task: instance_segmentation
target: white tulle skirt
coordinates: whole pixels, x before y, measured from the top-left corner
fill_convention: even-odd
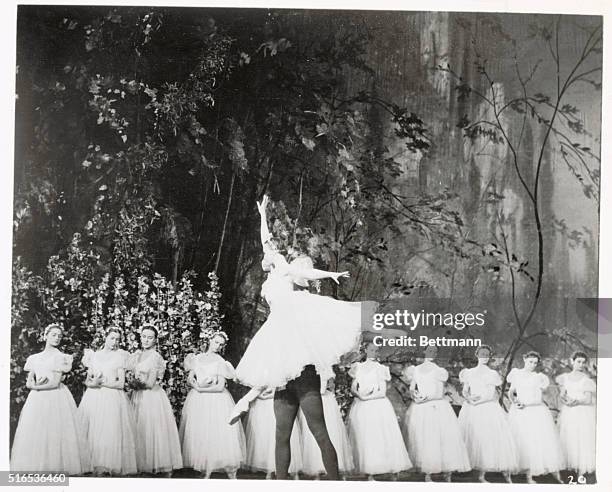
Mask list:
[[[382,398],[363,401],[356,398],[351,407],[348,418],[348,434],[353,453],[354,463],[356,471],[370,475],[390,473],[395,473],[409,469],[413,466],[405,446],[395,412],[391,403],[387,398]]]
[[[136,451],[137,468],[139,472],[156,473],[169,472],[175,469],[179,469],[183,466],[177,426],[171,406],[166,393],[160,386],[156,385],[152,389],[135,391],[131,394],[131,399],[134,410]]]
[[[354,468],[352,452],[346,427],[343,421],[340,409],[334,395],[329,392],[322,395],[322,399],[325,422],[329,436],[335,449],[337,454],[339,471],[343,473],[351,472]],[[302,471],[309,475],[317,475],[325,472],[320,449],[314,437],[309,429],[303,412],[300,410],[298,414],[302,431],[303,447],[303,462]]]
[[[48,472],[62,472],[72,475],[81,475],[91,471],[88,449],[84,434],[84,427],[71,392],[61,383],[57,389],[41,391],[30,391],[20,415],[12,448],[10,467],[13,471]]]
[[[533,475],[539,475],[556,472],[564,468],[563,459],[558,431],[554,423],[552,415],[547,406],[543,405],[529,406],[519,409],[513,405],[509,412],[509,423],[517,446],[519,457],[519,470],[527,471]]]
[[[563,406],[558,419],[561,444],[565,460],[565,467],[571,470],[576,470],[581,474],[594,472],[596,464],[596,407],[593,405],[579,405],[571,407]]]
[[[273,302],[270,314],[267,320],[254,336],[236,369],[238,379],[246,386],[279,388],[285,386],[287,382],[298,377],[306,365],[314,365],[318,373],[323,373],[339,361],[341,356],[357,348],[360,337],[362,317],[362,303],[343,302],[332,298],[300,291],[288,293]]]
[[[269,473],[275,471],[275,420],[273,399],[255,399],[249,410],[246,425],[246,467],[252,470]],[[302,467],[302,448],[300,431],[296,421],[292,433],[290,441],[291,460],[289,468],[289,474],[298,473]]]
[[[472,467],[481,471],[513,472],[518,471],[518,452],[509,426],[507,414],[495,400],[477,405],[464,404],[459,415],[459,422]]]
[[[449,402],[444,399],[428,401],[420,404],[412,403],[406,412],[403,429],[409,452],[413,459],[416,468],[426,474],[457,471],[462,472],[468,471],[472,468],[469,459],[468,454],[459,425],[458,420]]]
[[[184,466],[199,471],[209,473],[216,471],[235,471],[245,462],[245,436],[241,422],[234,425],[228,423],[229,416],[235,404],[233,399],[227,390],[216,393],[201,393],[192,389],[187,396],[183,407],[179,433],[182,446],[183,462]]]
[[[123,390],[101,387],[99,388],[87,388],[80,403],[79,410],[85,423],[85,433],[88,443],[92,467],[95,472],[105,472],[126,475],[137,473],[134,432],[134,421],[131,407],[126,394]]]

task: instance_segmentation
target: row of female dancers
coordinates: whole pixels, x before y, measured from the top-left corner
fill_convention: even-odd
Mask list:
[[[226,388],[226,381],[235,377],[233,366],[219,355],[227,339],[221,333],[211,337],[206,352],[187,356],[185,364],[191,389],[184,404],[178,430],[167,395],[158,383],[165,370],[164,360],[156,350],[157,330],[150,324],[141,330],[142,350],[131,355],[118,348],[122,332],[114,327],[108,331],[103,348],[96,352],[86,351],[82,362],[87,367],[86,390],[78,409],[68,389],[61,383],[62,375],[71,370],[72,358],[59,351],[63,329],[54,323],[45,330],[46,349],[26,359],[27,386],[31,389],[19,419],[12,450],[11,469],[19,471],[63,471],[74,476],[88,473],[126,475],[141,473],[168,474],[183,467],[195,469],[208,478],[213,471],[225,471],[231,479],[241,467],[265,472],[269,478],[275,466],[273,390],[262,392],[251,406],[244,431],[242,425],[230,426],[227,421],[235,403]],[[404,369],[403,378],[409,383],[412,402],[400,423],[386,394],[390,369],[376,361],[376,345],[366,345],[366,360],[351,366],[353,401],[345,427],[329,381],[324,381],[321,390],[326,426],[337,453],[339,468],[343,474],[355,472],[370,476],[418,469],[429,482],[431,474],[442,473],[448,481],[453,471],[479,470],[479,480],[485,481],[485,472],[502,472],[509,482],[511,473],[525,472],[530,483],[535,475],[552,473],[559,480],[559,470],[570,469],[582,474],[595,470],[595,383],[584,371],[589,358],[579,351],[572,357],[572,371],[557,377],[563,405],[556,426],[541,394],[549,384],[548,377],[536,371],[540,356],[534,352],[525,353],[523,369],[513,369],[508,376],[512,406],[508,414],[499,406],[497,390],[502,383],[500,375],[487,366],[492,350],[484,345],[477,350],[478,365],[459,374],[465,400],[458,419],[443,394],[448,372],[434,363],[435,347],[427,348],[424,363]],[[291,474],[300,472],[315,477],[324,472],[320,451],[302,415],[298,416],[291,439]],[[132,371],[143,386],[128,398],[124,389],[126,371]]]

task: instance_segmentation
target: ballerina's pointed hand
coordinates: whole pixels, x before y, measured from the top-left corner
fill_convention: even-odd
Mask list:
[[[264,212],[266,210],[269,199],[267,195],[264,195],[261,202],[257,202],[257,207],[260,214]]]
[[[339,272],[337,273],[332,277],[334,281],[338,284],[339,284],[339,278],[346,277],[346,278],[350,277],[350,273],[347,271],[343,271],[345,272]]]

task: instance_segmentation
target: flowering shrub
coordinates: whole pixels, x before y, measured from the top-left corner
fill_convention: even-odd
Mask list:
[[[220,295],[217,276],[210,272],[208,290],[204,293],[195,291],[192,284],[194,272],[188,272],[175,284],[158,274],[140,274],[135,283],[127,282],[121,273],[113,278],[101,260],[101,255],[91,245],[86,245],[79,234],[75,234],[69,246],[62,254],[50,257],[45,276],[35,276],[16,258],[13,268],[11,367],[11,427],[14,431],[21,407],[27,396],[23,367],[28,356],[43,349],[42,333],[47,323],[56,322],[64,326],[64,335],[60,350],[74,355],[73,370],[65,376],[65,382],[78,402],[83,394],[86,371],[81,362],[84,348],[102,348],[106,328],[113,325],[121,328],[125,335],[123,342],[125,349],[132,352],[139,348],[139,328],[146,323],[152,323],[159,331],[158,350],[167,362],[167,368],[161,384],[167,392],[175,413],[179,413],[187,392],[183,360],[187,354],[198,350],[201,340],[221,330],[222,316],[219,309]]]

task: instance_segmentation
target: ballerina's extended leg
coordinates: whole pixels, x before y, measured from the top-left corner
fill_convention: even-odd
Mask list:
[[[235,424],[240,420],[242,416],[248,412],[251,403],[263,392],[265,388],[260,387],[251,389],[248,393],[237,402],[232,411],[227,422],[231,425]]]

